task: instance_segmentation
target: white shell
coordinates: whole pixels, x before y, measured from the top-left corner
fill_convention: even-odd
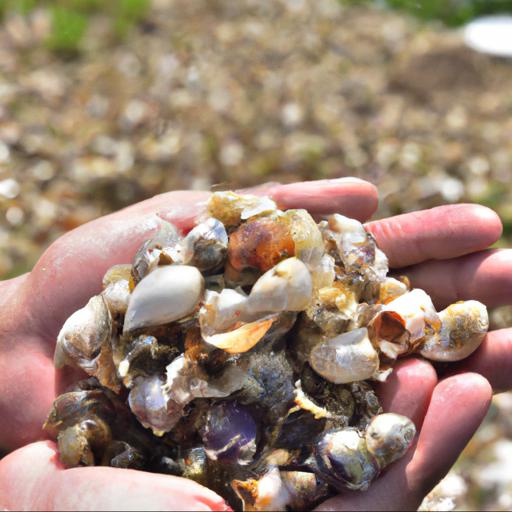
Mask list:
[[[512,16],[500,15],[495,16],[487,16],[474,20],[465,27],[464,32],[464,40],[466,44],[474,50],[492,55],[512,58]]]
[[[253,348],[256,344],[262,340],[273,324],[277,319],[278,315],[272,315],[253,322],[246,323],[234,330],[208,336],[202,336],[205,342],[217,348],[232,354],[243,353]]]
[[[477,301],[472,300],[463,302],[458,302],[449,306],[438,314],[441,321],[441,329],[428,338],[420,348],[420,354],[427,359],[438,361],[456,361],[466,358],[478,348],[486,335],[489,325],[489,320],[486,306]]]
[[[140,281],[132,293],[126,314],[124,326],[124,333],[129,332],[142,327],[162,325],[183,318],[193,312],[202,296],[204,280],[198,269],[194,267],[182,265],[171,265],[157,268]]]
[[[282,481],[279,469],[276,467],[272,467],[258,480],[251,479],[245,482],[235,480],[232,485],[235,491],[244,503],[244,510],[265,511],[286,511],[288,506],[292,500],[292,496],[286,484]],[[241,491],[245,488],[245,492]]]
[[[254,285],[250,293],[248,303],[248,309],[252,312],[270,312],[293,311],[301,311],[305,309],[312,300],[313,291],[313,287],[311,275],[305,264],[297,258],[294,257],[284,260],[261,276]]]
[[[376,416],[372,419],[365,433],[365,437],[368,450],[377,460],[381,469],[390,464],[404,455],[410,446],[416,433],[416,429],[414,424],[408,417],[393,413],[385,413]]]
[[[108,285],[102,293],[106,303],[112,315],[117,314],[125,314],[127,310],[130,297],[129,281],[125,279],[121,279]]]
[[[58,335],[54,358],[55,368],[61,368],[68,363],[72,362],[90,373],[94,366],[94,362],[103,344],[111,336],[112,322],[110,314],[102,296],[98,295],[91,298],[85,306],[74,313],[67,319]]]
[[[248,296],[234,289],[226,288],[219,293],[214,291],[206,290],[203,304],[199,312],[199,319],[202,335],[209,335],[226,330],[237,322],[245,321],[247,314],[246,315]]]
[[[384,313],[390,312],[398,316],[405,327],[406,333],[401,339],[393,340],[389,340],[382,338],[380,333],[376,329],[374,341],[385,355],[392,359],[394,359],[407,352],[426,335],[428,330],[432,329],[437,330],[440,325],[440,320],[430,297],[422,289],[413,289],[412,291],[405,293],[383,306],[380,312],[371,321],[370,326],[375,327]]]
[[[310,365],[316,372],[327,380],[336,384],[342,384],[371,378],[379,369],[379,357],[368,337],[368,332],[366,328],[360,328],[340,335],[334,338],[316,345],[311,351],[309,358]]]

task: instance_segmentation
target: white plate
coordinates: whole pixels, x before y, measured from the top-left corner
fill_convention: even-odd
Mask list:
[[[478,18],[468,24],[464,29],[464,39],[466,44],[473,49],[483,53],[499,56],[512,58],[512,16],[503,15],[491,16]]]

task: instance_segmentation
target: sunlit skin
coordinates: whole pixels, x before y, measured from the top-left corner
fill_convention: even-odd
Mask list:
[[[157,229],[157,216],[172,221],[184,230],[190,229],[208,197],[207,192],[169,192],[91,222],[64,235],[47,250],[30,273],[0,284],[0,447],[12,452],[0,461],[0,508],[42,510],[176,509],[193,510],[223,509],[227,506],[219,496],[194,482],[175,477],[104,467],[66,469],[59,463],[55,444],[45,439],[41,427],[53,400],[77,375],[68,370],[56,372],[52,360],[56,336],[65,319],[101,289],[102,276],[112,264],[130,262],[138,246]],[[384,409],[412,417],[420,432],[414,446],[403,459],[394,464],[364,493],[346,493],[321,504],[321,510],[416,509],[423,497],[450,468],[483,419],[490,403],[492,390],[499,391],[512,388],[512,329],[490,332],[478,351],[467,360],[451,367],[449,377],[439,376],[430,364],[417,358],[400,362],[391,376],[379,389]],[[472,298],[484,302],[489,307],[512,303],[512,250],[487,250],[501,235],[501,222],[494,212],[479,205],[455,205],[440,207],[372,222],[366,225],[389,258],[392,269],[409,276],[413,285],[424,289],[432,296],[438,309],[457,300]],[[282,208],[306,208],[316,216],[337,212],[366,221],[377,208],[377,191],[370,183],[342,179],[285,185],[269,184],[252,191],[271,195]]]

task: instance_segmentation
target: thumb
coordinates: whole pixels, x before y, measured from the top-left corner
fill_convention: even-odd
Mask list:
[[[58,460],[56,447],[54,443],[47,441],[30,444],[13,452],[0,461],[0,509],[15,510],[199,510],[230,510],[222,498],[208,489],[190,480],[171,476],[107,467],[84,467],[65,469]]]

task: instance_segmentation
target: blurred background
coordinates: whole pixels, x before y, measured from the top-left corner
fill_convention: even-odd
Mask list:
[[[512,236],[512,60],[475,52],[464,44],[461,27],[476,17],[493,13],[512,13],[512,0],[425,0],[421,1],[259,0],[0,0],[0,278],[6,279],[28,271],[47,246],[62,233],[92,219],[164,191],[179,188],[199,189],[243,187],[271,180],[285,182],[352,175],[370,180],[379,187],[381,202],[377,217],[454,202],[475,202],[495,208],[506,226],[502,246],[510,245]],[[512,394],[497,395],[486,421],[453,470],[422,505],[425,510],[512,510]],[[512,325],[511,308],[501,308],[492,314],[494,327]]]

